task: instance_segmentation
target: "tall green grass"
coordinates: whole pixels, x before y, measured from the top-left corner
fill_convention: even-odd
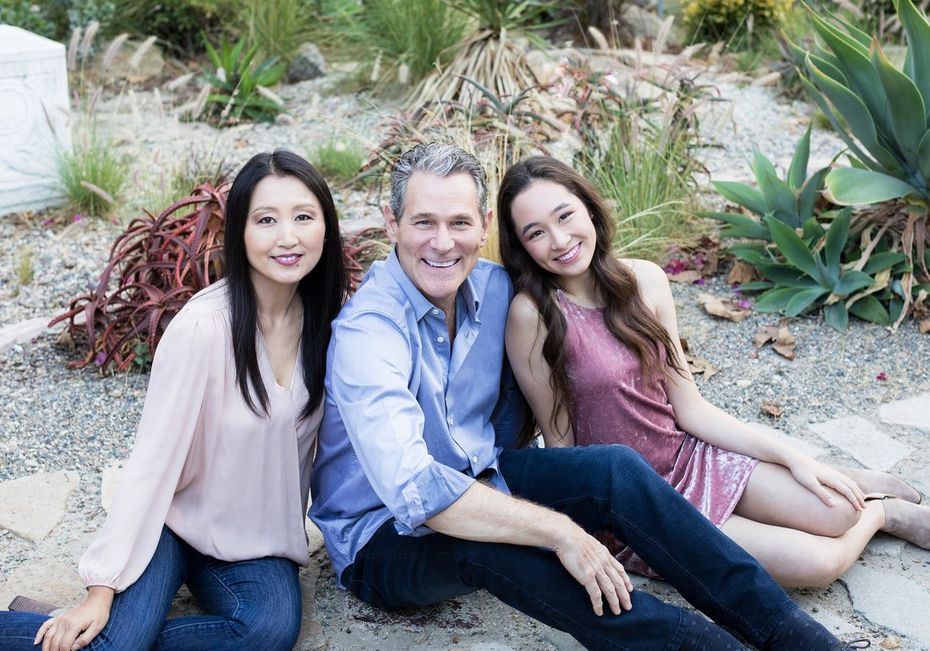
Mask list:
[[[311,149],[309,159],[329,183],[345,183],[353,179],[359,172],[366,159],[365,152],[357,143],[333,138]]]
[[[57,164],[59,179],[67,197],[71,208],[89,217],[106,218],[111,214],[119,200],[121,192],[127,180],[129,172],[129,163],[125,157],[117,151],[110,140],[99,135],[93,119],[84,121],[76,135],[71,151],[63,150],[59,152]]]
[[[258,45],[261,58],[275,57],[288,62],[292,59],[301,45],[310,39],[312,32],[312,16],[307,2],[299,0],[260,0],[262,1],[242,3],[239,10],[240,22],[243,27],[244,35],[249,46]]]

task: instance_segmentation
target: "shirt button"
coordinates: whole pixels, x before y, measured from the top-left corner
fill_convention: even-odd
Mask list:
[[[473,456],[472,458],[472,462],[476,464],[478,463],[478,458],[477,456]]]
[[[454,419],[450,416],[451,417],[447,417],[447,422],[449,426],[452,426],[454,423]]]
[[[437,340],[438,343],[443,343],[445,340],[446,339],[442,336],[438,336],[436,340]]]
[[[434,307],[431,311],[432,315],[439,315],[439,310],[435,308]]]

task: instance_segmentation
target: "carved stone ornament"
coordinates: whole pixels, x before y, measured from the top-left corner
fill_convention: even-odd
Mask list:
[[[23,210],[35,210],[60,203],[64,196],[58,181],[56,159],[62,148],[70,150],[68,84],[64,45],[13,26],[0,25],[0,215]]]

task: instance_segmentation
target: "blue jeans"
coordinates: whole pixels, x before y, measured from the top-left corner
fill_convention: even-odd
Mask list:
[[[107,624],[86,649],[135,651],[148,649],[213,651],[251,649],[290,650],[297,640],[301,618],[301,598],[296,565],[290,560],[272,557],[236,562],[224,562],[198,553],[165,526],[152,560],[138,580],[124,591],[115,595]],[[47,617],[28,613],[0,612],[0,648],[5,651],[36,650],[32,639]],[[198,602],[210,614],[166,620],[172,601],[182,583],[186,583]]]
[[[829,649],[836,640],[805,615],[747,552],[724,535],[653,471],[645,460],[625,446],[613,445],[570,448],[506,450],[500,456],[500,470],[513,494],[564,513],[589,532],[609,529],[671,583],[687,600],[719,624],[737,632],[759,649]],[[615,617],[606,608],[603,617],[594,614],[587,592],[564,569],[552,551],[531,547],[469,541],[438,534],[416,537],[399,536],[391,519],[377,531],[342,575],[341,583],[365,602],[386,609],[426,605],[483,588],[511,606],[544,623],[569,633],[589,649],[729,649],[741,647],[728,632],[706,621],[700,615],[663,602],[640,590],[632,593],[632,610]],[[809,645],[795,637],[792,621],[799,620],[802,627],[821,630],[826,642]]]

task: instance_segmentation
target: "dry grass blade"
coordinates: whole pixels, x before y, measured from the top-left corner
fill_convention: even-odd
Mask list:
[[[147,51],[157,42],[157,36],[150,36],[138,47],[136,51],[130,59],[129,63],[132,68],[138,68]]]
[[[117,53],[129,37],[129,34],[124,32],[120,34],[112,40],[106,49],[101,61],[101,66],[103,70],[109,69]]]

